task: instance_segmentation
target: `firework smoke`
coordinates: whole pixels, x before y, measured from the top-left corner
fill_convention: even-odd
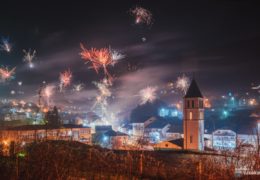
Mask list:
[[[146,103],[149,102],[151,103],[154,102],[155,99],[157,99],[156,93],[157,89],[157,87],[151,87],[149,86],[144,89],[140,90],[139,95],[141,97],[141,101],[140,103],[141,105]]]
[[[49,108],[50,104],[50,99],[54,93],[55,87],[54,85],[48,85],[43,89],[42,93],[42,97],[44,97],[47,105]]]
[[[108,102],[107,101],[109,97],[111,97],[112,94],[109,88],[113,85],[106,79],[104,79],[100,82],[93,82],[94,84],[98,89],[98,92],[100,93],[97,94],[95,102],[92,108],[92,109],[97,108],[99,108],[101,112],[100,113],[103,121],[107,123],[106,124],[108,123],[108,118],[106,117],[110,117],[110,113],[107,110],[108,106]]]
[[[260,89],[260,85],[252,87],[253,90],[257,90]]]

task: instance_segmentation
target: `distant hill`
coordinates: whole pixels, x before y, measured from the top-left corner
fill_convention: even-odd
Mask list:
[[[235,131],[236,133],[243,134],[253,134],[254,131],[257,126],[257,117],[253,116],[252,116],[256,111],[256,109],[238,109],[240,110],[235,110],[230,112],[230,115],[225,118],[221,118],[221,112],[214,112],[206,111],[205,114],[205,129],[207,129],[209,133],[217,129],[229,129]]]
[[[216,110],[215,112],[205,109],[205,130],[207,130],[207,133],[211,133],[215,130],[220,129],[229,129],[234,131],[240,134],[253,134],[256,129],[257,125],[257,119],[260,119],[259,117],[255,116],[255,114],[259,114],[259,107],[255,108],[241,109],[234,110],[229,112],[229,114],[226,118],[221,117],[222,109]],[[158,100],[153,103],[147,103],[143,105],[139,105],[134,109],[132,111],[130,117],[130,122],[142,122],[147,119],[153,116],[158,116],[158,110],[162,107],[167,107],[167,104],[162,101]],[[165,121],[170,123],[176,131],[182,133],[182,119],[174,118],[164,118],[160,117],[160,119],[164,119]]]
[[[130,122],[139,122],[149,118],[153,116],[157,116],[158,114],[158,110],[162,107],[166,107],[167,105],[166,103],[160,100],[157,100],[152,103],[148,102],[147,103],[142,105],[138,105],[137,107],[133,109],[130,115]]]

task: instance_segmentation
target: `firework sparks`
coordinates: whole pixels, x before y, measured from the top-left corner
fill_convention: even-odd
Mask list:
[[[256,90],[260,89],[260,85],[256,86],[251,88],[254,90]]]
[[[152,13],[148,10],[141,7],[135,7],[134,9],[130,9],[130,14],[135,17],[135,23],[138,24],[143,24],[150,25],[152,22]]]
[[[13,78],[14,76],[16,67],[14,67],[14,68],[10,70],[6,67],[5,68],[3,67],[1,68],[0,69],[0,76],[2,81],[4,82],[8,80]]]
[[[33,60],[35,59],[36,55],[36,50],[31,51],[31,49],[27,50],[29,51],[23,50],[24,54],[24,56],[23,61],[27,63],[28,63],[29,67],[32,68],[34,67]]]
[[[100,82],[94,82],[94,83],[98,89],[100,93],[101,96],[104,97],[109,97],[111,96],[111,92],[110,92],[109,88],[111,85],[107,79],[104,79]]]
[[[111,81],[112,77],[108,71],[106,67],[113,64],[113,60],[111,54],[110,55],[110,50],[106,48],[98,49],[92,48],[89,50],[84,47],[83,44],[80,44],[82,51],[80,54],[82,59],[86,61],[87,62],[91,62],[92,64],[92,68],[98,73],[101,68],[103,68],[103,70],[106,76],[107,76]]]
[[[61,73],[60,74],[60,80],[64,87],[68,86],[68,84],[69,86],[71,81],[72,75],[72,74],[70,70],[66,70],[68,71],[65,71]]]
[[[0,48],[2,51],[6,51],[6,52],[10,53],[12,49],[12,45],[9,41],[9,38],[2,38],[1,45],[0,43]]]
[[[11,90],[10,93],[12,95],[16,94],[17,93],[13,90]]]
[[[65,71],[61,73],[60,74],[60,91],[64,90],[62,89],[70,85],[72,77],[72,74],[70,70],[66,70],[68,71]]]
[[[101,116],[103,120],[107,123],[107,118],[105,117],[109,117],[109,112],[107,110],[108,103],[107,101],[109,97],[111,97],[112,94],[109,88],[109,87],[113,85],[106,79],[104,79],[100,82],[93,82],[94,84],[98,89],[98,91],[99,93],[97,94],[95,102],[92,108],[92,109],[98,107],[100,108],[101,112]]]
[[[45,99],[48,107],[50,104],[50,98],[54,93],[55,86],[53,85],[48,85],[43,89],[42,94],[42,95]]]
[[[84,84],[80,84],[82,83],[79,84],[75,84],[73,87],[73,91],[79,92],[84,88]]]
[[[156,93],[157,89],[157,87],[151,87],[149,86],[144,89],[140,90],[139,95],[141,98],[141,103],[139,104],[144,104],[148,102],[152,103],[152,101],[153,103],[155,99],[157,99]]]
[[[109,51],[110,49],[111,60],[112,58],[112,63],[111,63],[113,66],[120,60],[124,59],[126,56],[125,55],[120,53],[120,52],[110,48]]]
[[[184,75],[182,76],[177,78],[176,87],[176,88],[180,90],[184,93],[186,93],[189,86],[190,80],[189,78]]]

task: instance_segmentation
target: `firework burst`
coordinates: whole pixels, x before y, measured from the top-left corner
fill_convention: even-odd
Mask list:
[[[143,24],[150,25],[152,22],[152,13],[148,10],[141,7],[135,7],[134,9],[130,9],[130,14],[135,17],[135,24]]]
[[[112,61],[111,65],[113,65],[113,66],[117,63],[119,63],[117,62],[125,58],[126,56],[118,51],[113,49],[109,48]]]
[[[82,83],[78,84],[75,84],[73,87],[73,91],[78,92],[79,92],[84,88],[84,84],[80,84]]]
[[[42,93],[42,97],[44,97],[46,102],[47,106],[50,106],[50,99],[54,93],[55,87],[54,85],[48,85],[43,89]]]
[[[3,51],[7,51],[5,52],[10,53],[12,49],[12,45],[9,40],[9,38],[2,38],[0,46],[0,49]]]
[[[187,76],[183,75],[183,76],[177,78],[176,87],[178,89],[184,93],[184,94],[186,93],[189,86],[190,80]]]
[[[99,73],[99,70],[102,69],[103,69],[104,73],[108,78],[110,80],[112,80],[112,76],[111,75],[108,71],[107,68],[108,66],[113,64],[113,60],[111,55],[109,49],[105,48],[99,49],[92,48],[89,50],[84,47],[83,44],[80,44],[82,51],[80,54],[82,59],[86,61],[87,63],[90,62],[92,63],[91,69],[92,68],[97,72],[95,73]]]
[[[28,63],[29,67],[32,68],[34,67],[33,60],[35,59],[36,55],[36,50],[31,51],[31,49],[27,50],[29,51],[23,50],[24,54],[23,61],[27,63]]]
[[[10,70],[6,67],[2,67],[1,69],[0,67],[0,73],[1,81],[5,82],[6,81],[10,79],[14,78],[15,71],[16,67],[15,67]]]
[[[109,96],[110,98],[112,94],[109,88],[112,86],[112,85],[109,80],[105,79],[104,79],[100,82],[93,82],[94,84],[97,88],[99,93],[97,95],[95,99],[95,102],[92,108],[100,108],[101,112],[100,113],[103,120],[107,123],[107,118],[105,117],[109,117],[109,112],[107,111],[108,105],[108,101],[107,103]]]
[[[141,101],[140,104],[144,104],[148,102],[152,103],[153,102],[157,99],[156,93],[157,89],[157,87],[151,87],[149,86],[139,91],[139,96],[141,97]]]
[[[91,69],[92,68],[98,73],[100,69],[103,69],[104,73],[108,78],[110,81],[112,78],[112,77],[108,71],[107,68],[108,66],[113,64],[113,60],[109,49],[105,48],[98,49],[92,48],[89,50],[84,47],[83,44],[80,44],[82,51],[80,54],[82,59],[86,61],[87,63],[90,62],[92,63]]]
[[[60,91],[64,90],[62,89],[70,85],[72,77],[72,74],[70,70],[66,70],[68,71],[65,71],[61,73],[60,74]]]

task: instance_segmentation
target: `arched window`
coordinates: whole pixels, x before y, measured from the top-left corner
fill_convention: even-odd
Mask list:
[[[195,103],[193,99],[192,102],[192,108],[195,108]]]
[[[186,107],[189,108],[190,108],[190,102],[191,101],[187,100]]]
[[[191,121],[193,117],[193,113],[191,112],[189,112],[189,118]]]

